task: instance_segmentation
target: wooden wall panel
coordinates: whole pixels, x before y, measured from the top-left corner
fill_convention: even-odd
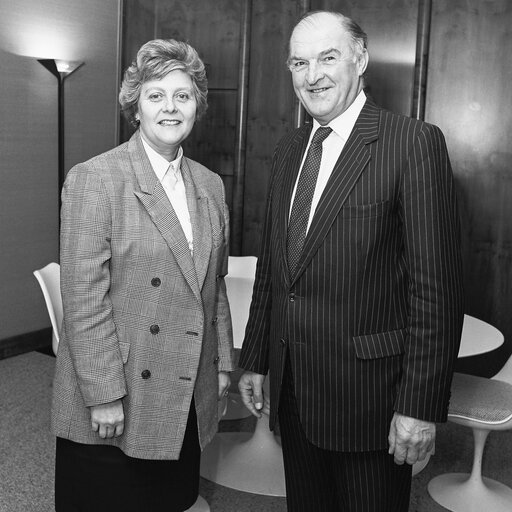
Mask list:
[[[261,0],[253,3],[249,87],[249,97],[247,130],[247,146],[245,174],[245,191],[242,250],[243,255],[258,255],[260,243],[261,231],[269,181],[272,154],[276,144],[281,137],[294,126],[294,114],[295,98],[288,69],[285,65],[288,39],[292,28],[302,8],[296,0],[285,0],[278,2],[271,0]]]
[[[133,62],[140,47],[146,42],[156,37],[156,0],[126,0],[123,5],[123,26],[121,60],[121,74],[123,75],[128,66]],[[134,132],[134,128],[125,119],[121,113],[119,142],[124,142],[128,140]]]
[[[194,47],[203,59],[206,65],[210,89],[236,89],[238,85],[238,70],[240,46],[240,33],[241,1],[219,0],[212,2],[208,0],[189,0],[185,3],[181,0],[158,0],[157,7],[157,37],[168,38],[173,38],[186,41]]]
[[[427,90],[426,120],[439,125],[445,133],[458,186],[463,232],[464,258],[467,312],[493,324],[504,333],[506,342],[502,350],[479,366],[490,375],[502,364],[512,345],[512,221],[512,117],[508,111],[512,102],[512,68],[510,61],[512,42],[509,31],[512,24],[512,4],[506,0],[493,2],[437,0],[433,2],[431,42]]]

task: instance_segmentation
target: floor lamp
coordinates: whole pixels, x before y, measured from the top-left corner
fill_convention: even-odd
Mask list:
[[[58,82],[58,185],[59,207],[59,227],[60,225],[61,192],[65,177],[64,162],[64,90],[63,86],[64,80],[81,66],[83,65],[83,62],[73,61],[69,61],[54,59],[37,59],[41,64],[57,78]]]

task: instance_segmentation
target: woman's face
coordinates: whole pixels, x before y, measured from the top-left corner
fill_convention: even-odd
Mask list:
[[[181,143],[185,140],[191,131],[195,122],[197,105],[193,90],[192,78],[185,72],[181,70],[170,71],[163,79],[145,82],[142,86],[138,104],[138,114],[140,121],[140,128],[142,137],[152,148],[169,161],[174,159]]]

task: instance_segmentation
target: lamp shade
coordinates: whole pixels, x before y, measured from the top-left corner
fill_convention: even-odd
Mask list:
[[[71,61],[59,59],[38,59],[39,62],[55,76],[60,80],[62,80],[78,69],[79,67],[83,65],[83,62],[77,61]]]

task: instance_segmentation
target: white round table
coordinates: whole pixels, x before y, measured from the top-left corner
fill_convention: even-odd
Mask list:
[[[460,346],[458,354],[458,358],[473,356],[489,352],[496,349],[504,343],[504,335],[497,329],[491,325],[483,321],[469,315],[464,315],[464,320]]]

